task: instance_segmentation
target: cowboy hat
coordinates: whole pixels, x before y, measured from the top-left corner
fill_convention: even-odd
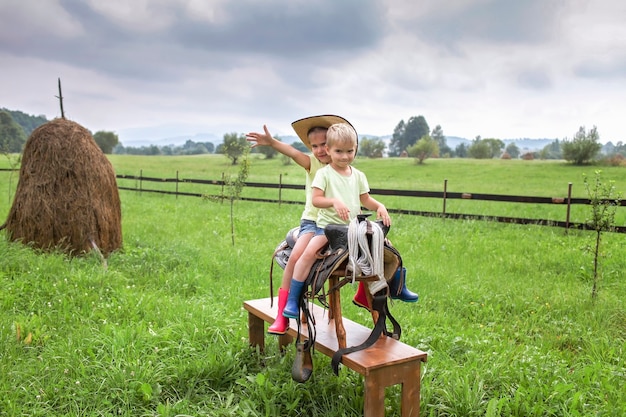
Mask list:
[[[316,127],[320,127],[327,128],[336,123],[348,123],[354,130],[354,127],[345,119],[339,116],[333,115],[320,115],[316,116],[312,116],[297,120],[292,123],[292,126],[298,136],[308,149],[312,149],[308,138],[308,134],[310,130]]]

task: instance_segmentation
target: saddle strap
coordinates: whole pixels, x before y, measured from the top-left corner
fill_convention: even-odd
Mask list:
[[[387,301],[387,297],[385,291],[382,291],[373,297],[372,308],[378,312],[378,318],[372,331],[366,340],[362,344],[355,346],[337,350],[333,356],[331,361],[331,365],[335,374],[338,375],[339,369],[339,365],[342,361],[344,355],[371,347],[378,339],[382,333],[399,341],[401,334],[401,328],[399,324],[389,311]],[[393,332],[389,332],[386,327],[386,321],[387,317],[393,323]]]
[[[273,307],[273,300],[274,296],[273,285],[273,267],[274,265],[273,256],[272,259],[270,267],[269,283],[270,291],[270,307]]]
[[[309,307],[305,293],[307,291],[303,291],[300,297],[299,302],[300,307],[302,314],[304,314],[308,323],[307,328],[309,344],[309,349],[314,350],[315,341],[316,337],[316,331],[315,326],[316,322],[314,317]],[[301,341],[301,319],[299,316],[296,320],[297,324],[297,336],[295,341],[296,347]]]

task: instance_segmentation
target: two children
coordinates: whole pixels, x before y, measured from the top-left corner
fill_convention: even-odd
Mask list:
[[[385,206],[370,196],[368,183],[365,174],[350,165],[356,156],[357,144],[357,133],[349,123],[338,123],[329,127],[326,133],[326,150],[330,158],[330,163],[318,171],[311,185],[312,189],[312,202],[314,206],[319,208],[316,230],[294,267],[287,303],[283,311],[285,317],[297,319],[299,315],[299,299],[305,285],[305,280],[316,258],[316,253],[326,245],[328,241],[324,233],[324,227],[329,224],[337,224],[348,223],[359,214],[362,206],[377,213],[377,218],[381,219],[386,226],[390,226],[391,220]]]
[[[294,316],[292,308],[289,316],[283,315],[292,281],[295,274],[294,267],[315,235],[323,234],[323,226],[318,229],[318,208],[313,205],[313,190],[311,186],[318,170],[332,161],[327,151],[327,130],[336,123],[344,126],[336,128],[336,136],[348,137],[349,148],[354,148],[349,157],[348,166],[354,159],[358,142],[356,132],[346,119],[334,115],[322,115],[304,118],[293,122],[292,126],[302,141],[313,154],[313,158],[291,146],[273,138],[265,125],[263,133],[248,133],[247,140],[253,143],[251,147],[262,146],[271,146],[279,152],[289,157],[306,170],[306,197],[305,208],[301,217],[299,235],[284,271],[278,297],[278,312],[274,322],[268,329],[269,334],[285,334],[289,325],[289,318]],[[353,205],[352,212],[346,211],[345,206],[340,209],[342,217],[334,218],[325,211],[321,220],[324,225],[332,222],[346,223],[360,212],[360,206]],[[398,279],[398,291],[392,291],[392,297],[407,302],[417,302],[418,295],[408,290],[404,279]],[[362,307],[369,308],[364,283],[359,283],[358,290],[352,302]],[[310,256],[316,252],[321,241],[317,238],[315,251],[312,248],[301,265],[301,271],[312,264]],[[346,164],[340,155],[342,151],[337,148],[337,168]],[[365,182],[364,190],[369,202],[369,189],[364,174],[362,178]],[[298,275],[303,282],[307,274],[300,271]],[[359,192],[358,197],[360,201],[360,188],[350,191]],[[354,178],[361,178],[362,173],[358,172]],[[321,210],[335,210],[329,206]],[[319,203],[324,204],[323,200]]]

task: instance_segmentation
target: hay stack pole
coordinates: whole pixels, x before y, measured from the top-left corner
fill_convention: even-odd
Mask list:
[[[90,132],[75,122],[58,117],[34,130],[25,145],[16,194],[5,225],[8,239],[22,242],[44,250],[60,250],[71,255],[77,255],[88,252],[96,246],[104,256],[121,247],[122,243],[120,200],[114,171],[109,161],[95,142]]]

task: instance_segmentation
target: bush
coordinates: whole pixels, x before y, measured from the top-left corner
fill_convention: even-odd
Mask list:
[[[576,165],[581,165],[592,162],[600,150],[602,146],[599,142],[599,135],[595,126],[587,133],[583,125],[571,141],[566,139],[561,144],[563,158],[567,161],[571,162]]]
[[[626,166],[626,159],[623,155],[619,154],[613,154],[615,155],[610,155],[605,158],[601,161],[604,165],[619,167],[620,166]]]

